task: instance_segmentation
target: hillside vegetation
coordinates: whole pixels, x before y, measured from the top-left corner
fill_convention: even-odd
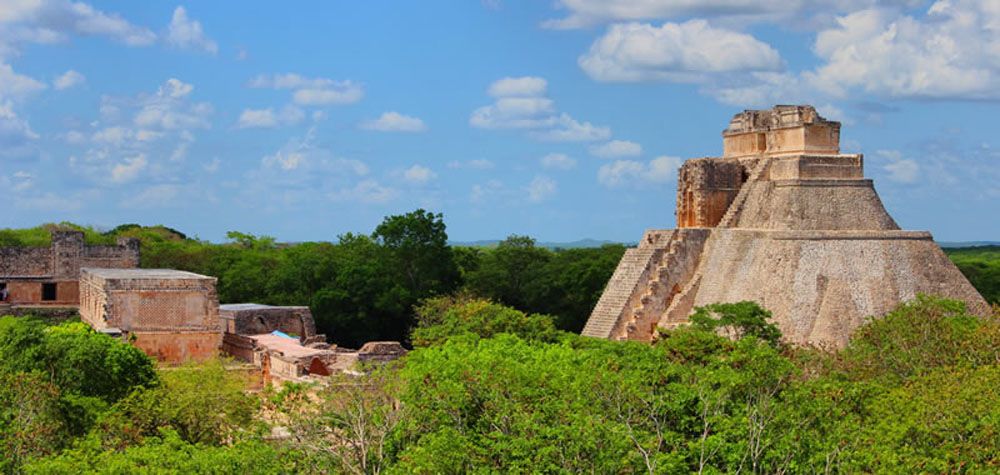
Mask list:
[[[654,473],[995,472],[1000,466],[1000,391],[1000,319],[968,316],[961,302],[923,296],[860,328],[846,349],[835,353],[785,347],[765,310],[750,302],[703,307],[690,327],[664,333],[655,345],[597,340],[555,330],[552,317],[522,312],[472,296],[427,299],[416,310],[420,322],[414,333],[415,350],[394,365],[323,387],[288,385],[253,395],[241,391],[247,381],[216,363],[152,372],[153,365],[136,349],[76,323],[47,328],[29,319],[0,318],[0,445],[5,473],[537,473],[541,472]],[[131,374],[114,386],[100,383]]]

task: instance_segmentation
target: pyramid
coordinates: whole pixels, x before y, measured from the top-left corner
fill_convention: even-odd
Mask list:
[[[862,154],[839,154],[840,123],[822,118],[812,106],[777,106],[770,110],[749,110],[736,114],[723,134],[723,157],[688,159],[678,171],[676,229],[647,230],[636,248],[627,249],[581,334],[605,339],[648,341],[656,337],[655,327],[672,328],[686,323],[695,306],[724,302],[755,301],[770,312],[788,342],[842,348],[853,331],[871,316],[880,316],[922,292],[965,301],[973,313],[984,315],[991,311],[987,303],[939,248],[929,232],[900,230],[881,202],[870,179],[864,178]]]

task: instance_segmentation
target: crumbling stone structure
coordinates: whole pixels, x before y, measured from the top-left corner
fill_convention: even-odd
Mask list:
[[[647,230],[637,248],[627,250],[583,330],[584,335],[610,339],[648,341],[656,336],[655,327],[671,328],[686,322],[694,307],[720,302],[755,301],[772,312],[776,324],[791,343],[842,346],[868,316],[880,316],[919,293],[936,294],[965,301],[973,312],[986,315],[990,307],[940,249],[927,231],[902,231],[883,207],[870,179],[863,178],[863,155],[839,154],[840,124],[820,117],[812,106],[777,106],[770,110],[748,110],[736,115],[723,135],[723,157],[686,160],[678,172],[677,230]]]
[[[307,381],[316,376],[328,376],[337,371],[353,371],[360,365],[389,362],[405,355],[406,351],[399,342],[368,342],[359,350],[341,348],[326,343],[325,335],[316,333],[314,320],[308,307],[284,306],[272,306],[249,303],[245,304],[226,304],[219,307],[223,330],[222,350],[236,359],[257,366],[261,371],[264,383],[287,381],[296,382]]]
[[[84,233],[79,231],[52,231],[52,244],[49,248],[37,247],[12,247],[0,248],[0,289],[6,289],[8,293],[7,304],[27,306],[38,305],[75,306],[80,302],[78,280],[81,267],[134,268],[139,266],[140,252],[139,240],[132,238],[118,238],[117,245],[109,246],[85,245]]]
[[[247,335],[266,334],[277,331],[300,338],[302,344],[323,343],[327,340],[325,335],[316,333],[315,323],[308,306],[272,306],[253,303],[243,303],[241,304],[223,304],[219,306],[219,311],[225,332],[230,334]]]
[[[124,335],[137,347],[150,356],[166,363],[178,363],[190,360],[204,360],[216,356],[222,342],[222,332],[215,278],[184,271],[161,269],[131,269],[81,268],[80,273],[80,314],[83,320],[99,331],[115,335]]]

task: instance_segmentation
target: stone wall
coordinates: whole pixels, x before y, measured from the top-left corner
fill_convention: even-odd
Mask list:
[[[6,283],[10,294],[9,301],[15,304],[78,305],[80,299],[77,281],[82,267],[134,268],[139,266],[140,246],[138,239],[120,237],[116,246],[92,246],[84,244],[84,233],[77,231],[52,231],[52,245],[46,248],[26,247],[0,248],[0,283]],[[54,298],[45,299],[44,289],[47,284],[54,284],[55,291]]]
[[[156,269],[118,269],[82,268],[80,280],[82,288],[81,294],[80,313],[84,320],[98,329],[117,328],[135,338],[135,345],[152,357],[168,363],[178,363],[190,359],[203,359],[213,357],[223,343],[216,290],[216,279],[187,272]]]
[[[316,336],[315,322],[308,307],[300,306],[271,306],[256,304],[226,304],[220,306],[220,316],[225,332],[245,335],[264,334],[276,331],[299,337],[304,341]]]
[[[727,160],[705,158],[686,161],[679,170],[676,217],[678,228],[697,227],[713,227],[717,225],[738,193],[748,174],[746,166],[739,160]]]

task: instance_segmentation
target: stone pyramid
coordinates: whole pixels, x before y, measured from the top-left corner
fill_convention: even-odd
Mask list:
[[[755,301],[771,313],[788,342],[840,347],[867,317],[881,315],[922,292],[966,301],[973,313],[986,314],[991,308],[939,248],[929,232],[901,230],[882,205],[870,179],[864,179],[862,154],[839,154],[840,123],[821,118],[812,106],[777,106],[770,110],[748,110],[734,116],[723,136],[724,157],[687,160],[679,170],[677,197],[677,230],[647,230],[637,248],[627,250],[583,330],[582,334],[606,339],[647,341],[654,338],[656,326],[670,328],[686,322],[694,307],[720,302]]]

